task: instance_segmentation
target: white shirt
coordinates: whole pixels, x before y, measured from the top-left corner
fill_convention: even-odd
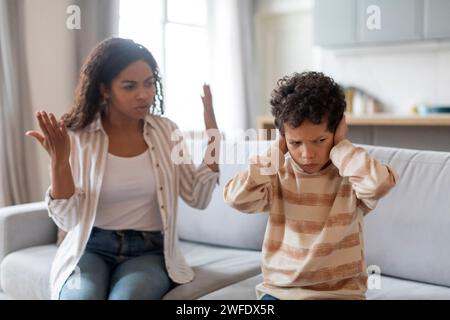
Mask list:
[[[51,268],[50,279],[51,299],[58,299],[60,290],[77,265],[83,253],[96,217],[100,191],[105,170],[108,148],[108,137],[102,126],[99,113],[95,120],[85,128],[75,132],[69,131],[71,146],[70,162],[75,185],[75,193],[68,199],[51,199],[50,195],[51,187],[46,192],[45,201],[49,215],[60,228],[68,232],[58,249]],[[171,140],[172,133],[178,129],[175,123],[166,118],[149,114],[146,118],[143,131],[145,141],[148,146],[157,187],[157,197],[164,228],[164,253],[166,268],[170,278],[175,282],[180,284],[190,282],[194,277],[194,272],[188,265],[178,245],[178,237],[176,233],[176,222],[178,195],[190,206],[202,209],[206,208],[211,199],[212,192],[218,180],[219,173],[211,171],[207,165],[203,163],[196,169],[193,164],[175,164],[171,159],[171,150],[180,146],[180,142]]]
[[[96,217],[94,225],[99,228],[113,230],[163,231],[163,225],[159,210],[156,192],[156,182],[148,150],[135,157],[121,157],[108,153],[107,158],[105,171],[100,193]]]

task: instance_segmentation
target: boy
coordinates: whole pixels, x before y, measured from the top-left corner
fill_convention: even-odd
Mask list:
[[[272,94],[271,111],[280,134],[279,138],[265,154],[252,158],[248,170],[237,175],[226,184],[224,191],[224,199],[230,206],[247,213],[270,211],[262,251],[262,262],[263,282],[256,287],[257,299],[364,299],[367,288],[367,279],[362,232],[363,218],[396,183],[397,176],[393,169],[371,158],[365,150],[354,146],[346,139],[347,127],[344,116],[345,100],[342,90],[331,78],[316,72],[306,72],[281,79]]]

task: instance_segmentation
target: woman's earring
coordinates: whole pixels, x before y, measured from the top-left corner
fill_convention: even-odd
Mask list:
[[[101,111],[103,111],[106,115],[108,111],[108,100],[105,98],[104,97],[100,104]]]

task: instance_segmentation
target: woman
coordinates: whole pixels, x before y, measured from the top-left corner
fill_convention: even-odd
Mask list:
[[[187,283],[194,278],[194,273],[187,264],[177,244],[176,225],[177,199],[179,194],[191,207],[206,208],[219,176],[217,163],[209,161],[196,168],[190,163],[179,164],[171,159],[171,150],[181,143],[170,139],[177,126],[172,121],[161,116],[164,112],[162,88],[158,65],[150,52],[144,47],[126,39],[112,38],[103,41],[91,52],[81,71],[74,107],[58,121],[53,114],[42,111],[35,114],[43,134],[30,130],[26,134],[35,137],[49,154],[51,165],[51,185],[47,191],[45,199],[50,216],[60,228],[68,233],[59,247],[52,265],[50,280],[52,299],[159,299],[175,284]],[[205,85],[203,103],[206,130],[217,129],[209,86]]]

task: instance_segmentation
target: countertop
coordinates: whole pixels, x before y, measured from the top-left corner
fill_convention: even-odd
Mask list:
[[[358,115],[346,114],[347,124],[353,126],[450,126],[450,114],[444,114],[420,115],[412,114],[408,115],[385,113],[376,113],[368,115]],[[265,116],[258,117],[258,127],[261,128],[273,124],[273,117],[269,115]]]

